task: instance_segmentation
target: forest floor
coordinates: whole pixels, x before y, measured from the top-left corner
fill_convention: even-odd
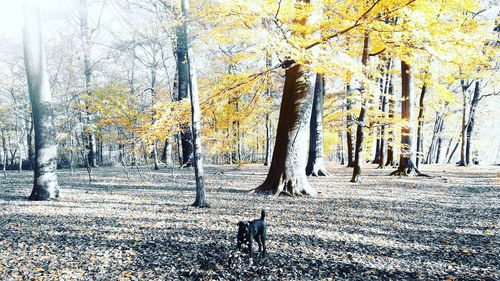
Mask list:
[[[348,183],[351,170],[337,165],[328,166],[332,176],[325,178],[310,178],[311,183],[321,191],[318,198],[267,197],[247,193],[264,180],[268,169],[260,165],[236,166],[206,166],[207,197],[211,207],[207,209],[197,209],[189,206],[194,200],[194,173],[191,169],[148,172],[143,167],[141,179],[137,170],[130,170],[129,180],[121,167],[102,167],[94,170],[94,182],[89,186],[85,170],[77,170],[74,176],[66,170],[58,171],[62,197],[59,201],[31,202],[27,200],[32,184],[32,172],[9,172],[6,180],[0,177],[0,280],[268,280],[393,279],[458,280],[467,279],[500,280],[500,245],[498,237],[500,213],[500,167],[489,166],[461,168],[450,166],[423,166],[421,170],[433,176],[408,178],[386,176],[391,170],[377,170],[370,166],[366,168],[361,184]],[[237,221],[258,218],[263,207],[267,210],[268,238],[268,256],[249,258],[247,253],[236,251]]]

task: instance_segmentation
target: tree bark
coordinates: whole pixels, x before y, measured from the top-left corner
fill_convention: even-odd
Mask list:
[[[306,176],[327,176],[329,175],[326,169],[323,156],[324,155],[323,144],[323,111],[324,93],[325,89],[324,84],[324,76],[317,73],[315,81],[313,102],[310,125],[310,132],[309,149],[308,162],[306,168]]]
[[[460,142],[461,141],[457,141],[457,142],[454,147],[450,154],[449,155],[447,162],[447,164],[450,164],[451,160],[452,160],[455,153],[459,146]],[[451,144],[451,141],[450,142]]]
[[[363,147],[365,124],[367,122],[366,117],[366,112],[367,94],[365,91],[364,86],[362,86],[361,92],[364,97],[362,102],[357,124],[356,137],[355,156],[354,161],[353,174],[350,182],[359,182],[362,171],[362,166],[364,159]],[[365,33],[364,40],[362,62],[363,66],[366,67],[368,62],[369,55],[370,41],[369,35]]]
[[[84,65],[85,89],[85,93],[90,99],[91,93],[91,88],[90,83],[92,75],[91,56],[91,36],[88,24],[88,7],[87,0],[80,0],[80,26],[83,44]],[[96,150],[96,142],[94,129],[93,122],[93,117],[92,113],[88,110],[88,103],[91,101],[86,101],[86,128],[85,132],[87,140],[88,156],[88,161],[91,167],[97,167]]]
[[[286,70],[285,83],[279,117],[276,138],[271,165],[266,180],[254,191],[262,193],[271,193],[278,196],[282,193],[290,195],[304,195],[317,196],[317,191],[308,182],[305,169],[307,162],[307,146],[310,121],[312,109],[313,93],[314,89],[312,85],[316,75],[305,70],[303,66],[297,64]]]
[[[435,143],[437,139],[438,130],[441,118],[441,116],[439,112],[436,112],[436,118],[434,123],[433,132],[430,145],[428,150],[427,157],[426,156],[425,164],[432,164],[433,160],[433,156],[435,148]]]
[[[209,206],[206,200],[206,192],[204,179],[203,160],[201,140],[201,126],[200,122],[201,116],[199,101],[199,97],[196,73],[195,67],[190,60],[190,55],[193,52],[187,48],[185,50],[185,62],[188,71],[187,76],[188,81],[187,85],[190,93],[191,115],[191,125],[193,145],[193,163],[195,170],[196,192],[195,201],[192,206],[201,208]],[[188,27],[187,22],[190,18],[188,11],[189,4],[188,0],[181,0],[181,10],[185,20],[182,22],[182,33],[184,36],[184,41],[186,48],[188,45]],[[178,88],[182,88],[180,84]]]
[[[389,87],[392,82],[392,76],[393,76],[390,72],[393,67],[393,60],[394,59],[390,58],[387,63],[386,70],[387,72],[384,77],[385,77],[382,92],[383,93],[381,101],[381,110],[384,118],[387,118],[387,107],[389,91]],[[386,142],[387,136],[387,127],[384,122],[381,127],[380,150],[379,155],[380,153],[380,159],[378,169],[384,169],[386,165],[386,159],[387,157],[386,152],[387,140]]]
[[[272,134],[272,127],[270,115],[270,112],[267,112],[265,116],[266,137],[265,156],[264,166],[269,166],[272,150],[271,144]],[[271,87],[272,83],[270,74],[267,78],[268,79],[267,84],[266,94],[270,99],[272,95]],[[272,61],[271,56],[268,52],[266,59],[266,67],[271,68],[272,66]]]
[[[467,165],[471,164],[472,142],[472,138],[475,122],[475,117],[477,106],[479,102],[480,94],[480,82],[476,80],[475,85],[474,92],[470,107],[469,114],[469,119],[466,131],[466,144],[465,148],[466,164]]]
[[[424,103],[425,95],[427,91],[427,87],[425,83],[424,82],[423,88],[422,86],[419,102],[418,126],[417,131],[417,145],[416,160],[415,164],[418,169],[419,164],[423,158],[423,138],[424,116],[425,112]]]
[[[346,109],[347,113],[346,120],[346,128],[347,150],[347,154],[348,162],[347,167],[354,167],[353,145],[352,130],[352,125],[353,121],[352,114],[350,111],[352,110],[352,103],[351,98],[352,92],[350,84],[346,84]]]
[[[29,123],[29,128],[27,131],[27,137],[28,155],[28,165],[31,170],[33,169],[34,161],[33,139],[34,124],[33,123],[33,115],[31,112],[30,117],[30,121],[26,123]],[[28,124],[27,125],[28,128]]]
[[[171,142],[167,139],[166,139],[164,144],[164,148],[162,156],[162,162],[163,160],[165,164],[169,166],[173,164],[172,157],[172,146]]]
[[[178,26],[176,32],[177,36],[176,49],[176,60],[178,83],[178,101],[189,98],[190,93],[189,90],[189,81],[188,49],[188,45],[187,22],[185,21],[180,25]],[[182,127],[181,135],[182,157],[181,167],[188,167],[192,166],[193,149],[193,145],[191,128],[187,125]]]
[[[388,131],[387,148],[387,159],[385,165],[386,166],[394,166],[394,148],[393,144],[394,140],[394,128],[390,128]],[[392,121],[394,117],[395,107],[394,92],[392,75],[389,80],[388,91],[388,118]]]
[[[23,33],[25,70],[26,70],[30,98],[33,115],[33,119],[35,135],[35,150],[34,181],[33,189],[29,199],[32,200],[40,200],[55,199],[59,197],[58,179],[55,172],[57,161],[57,150],[56,135],[52,107],[52,100],[46,67],[45,56],[43,45],[39,7],[35,4],[24,4],[24,26]]]
[[[2,166],[3,166],[2,168],[4,176],[4,179],[7,179],[6,168],[8,159],[8,152],[7,145],[5,137],[5,132],[2,127],[1,131],[2,137]]]
[[[463,97],[462,119],[461,130],[460,154],[460,161],[457,166],[467,166],[465,155],[466,136],[467,124],[466,120],[467,102],[467,92],[470,86],[470,83],[468,86],[464,80],[461,80],[461,85]]]
[[[414,76],[413,69],[409,64],[404,61],[401,61],[402,91],[402,107],[401,118],[405,121],[406,125],[402,126],[401,131],[401,150],[400,161],[398,169],[390,174],[393,175],[402,175],[406,176],[415,175],[422,175],[415,165],[416,160],[415,156],[414,129],[414,120],[412,107],[414,98]]]

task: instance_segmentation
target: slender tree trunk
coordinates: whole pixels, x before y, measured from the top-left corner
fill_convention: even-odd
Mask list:
[[[340,165],[345,165],[345,159],[344,144],[345,140],[343,139],[345,138],[343,132],[341,131],[339,131],[339,135],[340,143],[338,149],[339,149],[340,157]],[[342,118],[342,127],[344,127],[344,118]]]
[[[437,133],[437,137],[435,148],[436,152],[435,163],[439,163],[440,161],[441,150],[442,144],[443,135],[444,123],[444,118],[445,118],[444,114],[441,114],[441,117],[438,124]]]
[[[412,107],[414,98],[414,76],[413,69],[409,64],[404,61],[401,61],[402,91],[402,108],[401,117],[406,123],[401,129],[401,150],[400,161],[398,169],[390,174],[393,175],[403,175],[407,176],[412,175],[422,175],[415,166],[416,158],[415,152],[416,150],[414,140],[414,120]]]
[[[387,118],[387,107],[389,91],[389,86],[391,83],[393,75],[389,72],[393,69],[393,63],[394,59],[390,58],[387,63],[386,69],[387,73],[384,76],[384,83],[382,91],[383,95],[381,101],[381,109],[384,119]],[[384,169],[386,165],[386,161],[387,157],[386,153],[387,139],[387,127],[384,122],[381,127],[380,150],[379,155],[380,153],[380,159],[378,169]]]
[[[8,151],[5,136],[5,132],[2,127],[1,131],[2,137],[2,155],[3,155],[2,159],[3,169],[4,179],[7,179],[6,168],[7,165]]]
[[[176,59],[178,83],[178,95],[177,99],[180,101],[189,98],[189,75],[188,54],[188,46],[187,23],[185,21],[177,28],[176,35],[177,33],[176,52]],[[182,157],[181,167],[190,167],[192,164],[193,151],[192,132],[188,124],[182,127],[181,135]]]
[[[380,128],[380,135],[379,154],[378,169],[384,169],[385,167],[386,155],[385,156],[386,136],[386,127],[384,123]],[[387,88],[384,88],[383,93],[382,91],[381,106],[382,116],[386,119],[386,107],[387,99],[386,94]]]
[[[454,147],[450,154],[449,155],[447,162],[447,164],[450,164],[451,160],[452,160],[455,153],[459,146],[460,142],[461,141],[457,141],[457,142]]]
[[[53,116],[52,105],[52,100],[44,53],[39,8],[36,3],[24,5],[24,28],[23,33],[24,37],[24,59],[34,123],[35,139],[35,152],[34,183],[32,192],[29,198],[31,200],[40,200],[55,199],[59,197],[58,179],[55,172],[57,161],[57,151],[56,134]]]
[[[442,136],[438,136],[437,143],[436,152],[435,163],[439,164],[440,162],[441,151],[442,145]]]
[[[387,159],[385,165],[386,166],[394,166],[394,138],[395,140],[394,130],[393,126],[388,130],[387,151]],[[395,107],[394,90],[393,86],[393,82],[392,75],[389,81],[388,92],[388,117],[391,121],[392,120],[394,119]]]
[[[355,156],[354,161],[353,174],[350,182],[359,182],[362,171],[362,167],[364,159],[363,146],[365,125],[367,122],[366,117],[367,93],[363,84],[361,92],[364,97],[362,102],[357,124],[356,137]],[[364,42],[362,59],[362,63],[365,68],[368,63],[369,53],[370,45],[369,47],[370,40],[369,35],[365,34],[364,38]]]
[[[470,107],[469,120],[467,127],[466,134],[466,144],[465,149],[466,163],[467,165],[471,164],[472,137],[475,123],[475,117],[476,111],[480,96],[480,82],[476,80],[475,85],[474,92]]]
[[[151,83],[150,82],[151,100],[152,113],[151,120],[153,124],[155,122],[155,118],[156,112],[154,108],[154,107],[156,100],[156,93],[155,89],[156,83],[156,73],[157,64],[158,64],[155,60],[150,67]],[[156,170],[160,170],[159,166],[158,147],[158,141],[156,138],[153,142],[153,146],[152,153],[153,151],[154,169]],[[156,54],[152,57],[156,58]]]
[[[269,166],[272,150],[271,144],[272,134],[272,128],[271,123],[270,112],[266,112],[265,118],[266,136],[265,157],[264,166]],[[268,79],[267,84],[266,94],[270,99],[272,96],[271,86],[272,84],[271,77],[269,74],[267,78]],[[268,51],[266,59],[266,67],[270,68],[271,66],[272,68],[272,59],[270,54]]]
[[[193,164],[195,169],[196,191],[196,197],[193,206],[201,208],[209,206],[206,200],[206,191],[204,179],[203,161],[201,138],[201,125],[200,123],[201,115],[199,103],[199,97],[196,73],[194,66],[191,62],[190,57],[190,53],[192,56],[192,51],[186,48],[186,49],[185,56],[188,72],[188,86],[191,96],[190,94],[192,130],[193,150]],[[181,0],[181,9],[185,20],[181,26],[182,30],[181,32],[184,36],[185,40],[184,41],[187,48],[188,45],[188,27],[187,22],[190,18],[188,11],[189,4],[188,0]],[[178,88],[182,88],[180,84]]]
[[[461,85],[463,97],[462,119],[461,130],[460,154],[460,161],[457,166],[465,166],[467,165],[465,157],[466,134],[467,126],[466,118],[467,98],[467,92],[470,85],[466,85],[466,82],[463,80],[461,80]]]
[[[427,155],[425,162],[425,164],[432,164],[433,160],[433,156],[435,148],[435,143],[437,138],[438,130],[441,118],[441,116],[439,112],[436,112],[436,119],[434,123],[433,131],[433,135],[432,136],[431,141]]]
[[[84,65],[85,89],[85,94],[87,95],[87,99],[91,97],[91,88],[90,83],[92,75],[91,56],[91,36],[88,24],[88,7],[87,0],[80,0],[80,26],[83,44]],[[96,142],[94,129],[93,122],[93,114],[89,110],[89,105],[90,101],[88,100],[84,103],[86,103],[86,134],[88,150],[88,161],[91,167],[97,167],[96,152]]]
[[[347,167],[354,167],[354,156],[353,145],[352,130],[352,126],[353,120],[351,111],[352,109],[352,102],[351,98],[352,92],[350,84],[346,84],[346,109],[347,113],[346,120],[346,128],[347,150],[347,154],[348,162]]]
[[[22,170],[22,158],[23,160],[22,153],[23,149],[22,148],[22,138],[20,138],[18,143],[19,157],[18,168],[18,172],[21,172]]]
[[[319,176],[327,176],[329,175],[326,169],[323,156],[324,152],[323,147],[323,111],[324,93],[325,89],[324,84],[324,79],[322,75],[318,74],[317,73],[315,81],[313,102],[310,125],[310,134],[309,149],[308,162],[306,168],[306,175]]]
[[[33,141],[33,132],[34,128],[33,121],[33,117],[32,112],[30,115],[29,128],[27,131],[27,136],[28,156],[28,166],[31,168],[29,169],[33,169],[34,161]]]
[[[380,135],[380,131],[377,129],[379,128],[373,128],[373,135],[375,138],[375,152],[374,157],[372,161],[372,164],[379,164],[380,162],[380,140],[381,136]]]
[[[415,162],[417,168],[418,168],[422,158],[423,158],[423,138],[424,120],[424,116],[425,112],[424,103],[425,95],[427,91],[427,87],[425,83],[424,84],[421,91],[419,102],[418,126],[417,133],[417,143],[416,164]]]
[[[270,161],[269,162],[271,155],[272,151],[271,150],[271,133],[272,129],[271,126],[271,122],[269,114],[266,114],[266,125],[265,123],[266,129],[266,144],[265,149],[266,149],[265,153],[265,157],[264,166],[268,166]]]

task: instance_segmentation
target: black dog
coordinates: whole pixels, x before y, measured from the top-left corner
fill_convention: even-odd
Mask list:
[[[262,255],[265,255],[266,251],[265,243],[267,227],[264,220],[266,215],[265,210],[261,210],[261,217],[252,221],[242,221],[238,222],[238,232],[237,243],[238,249],[241,249],[241,244],[248,243],[249,254],[251,255],[253,254],[252,247],[252,240],[255,239],[259,247],[259,252],[262,251]]]

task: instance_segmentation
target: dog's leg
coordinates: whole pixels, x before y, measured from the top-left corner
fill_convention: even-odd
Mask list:
[[[253,227],[250,226],[248,232],[248,244],[249,254],[251,258],[253,254],[252,247],[253,233]]]
[[[266,228],[264,228],[262,233],[260,237],[261,239],[261,241],[263,248],[262,256],[263,255],[267,254],[266,253],[266,248],[265,244],[266,236]]]
[[[262,244],[261,240],[262,241],[261,237],[263,236],[259,235],[258,235],[255,240],[256,240],[257,243],[259,248],[258,251],[261,252],[262,250]]]

